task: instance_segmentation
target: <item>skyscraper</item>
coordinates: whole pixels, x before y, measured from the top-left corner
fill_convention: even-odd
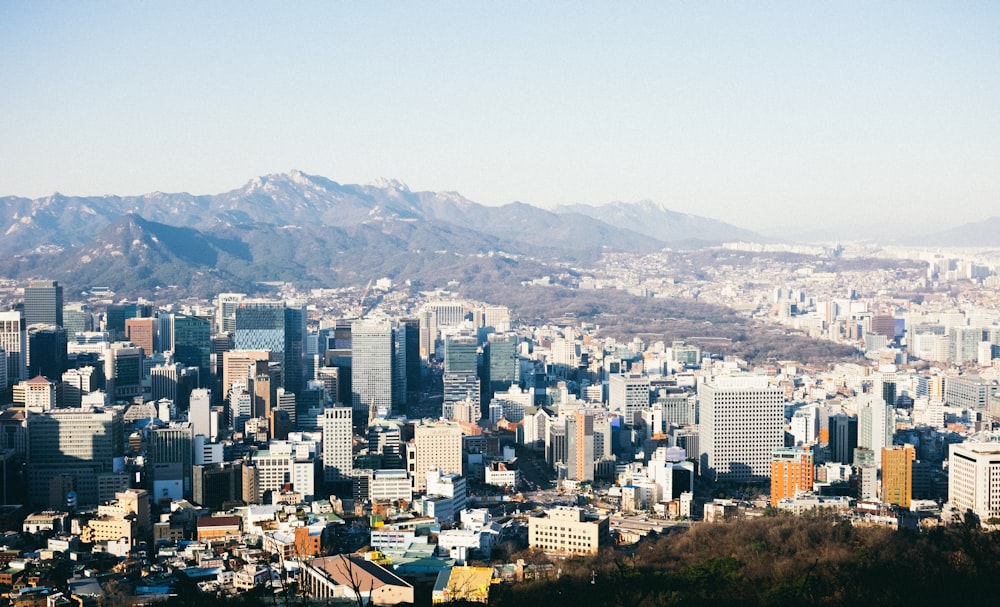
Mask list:
[[[621,414],[626,425],[632,425],[637,418],[637,413],[650,406],[650,377],[636,374],[626,375],[610,375],[608,382],[608,406],[610,411]]]
[[[53,325],[41,325],[37,324],[29,326],[27,333],[28,339],[28,377],[34,377],[41,375],[51,379],[57,379],[68,369],[67,339],[66,330]]]
[[[189,367],[198,368],[199,378],[199,387],[204,388],[211,386],[211,327],[209,321],[198,317],[179,314],[172,314],[171,320],[172,347],[175,361]]]
[[[913,491],[913,465],[916,458],[916,452],[913,445],[896,445],[882,448],[881,461],[882,502],[906,508],[910,507]]]
[[[50,481],[59,476],[68,475],[72,477],[80,505],[96,505],[98,501],[98,475],[113,472],[116,458],[121,458],[124,453],[124,431],[121,413],[113,410],[87,409],[56,409],[44,414],[30,415],[27,420],[28,438],[29,499],[32,504],[42,504],[52,507],[62,507],[64,504],[48,504]]]
[[[321,421],[323,437],[322,444],[323,476],[326,483],[350,481],[352,468],[352,407],[333,407],[325,410]]]
[[[39,280],[32,280],[24,290],[24,314],[26,325],[43,324],[63,327],[63,289],[57,281]]]
[[[762,482],[770,476],[772,450],[784,447],[784,391],[779,387],[769,385],[767,376],[743,376],[721,377],[699,385],[698,392],[700,403],[699,445],[702,474],[713,479],[740,482]]]
[[[886,404],[880,395],[865,395],[858,406],[858,446],[871,450],[874,454],[876,467],[881,464],[882,448],[892,445],[892,437],[895,430],[895,416],[894,409]]]
[[[392,411],[393,330],[388,323],[373,321],[360,321],[353,323],[351,331],[352,349],[352,366],[351,370],[352,402],[356,424],[366,423],[375,417],[380,409],[386,411]]]
[[[270,360],[281,363],[282,369],[283,385],[287,390],[296,393],[302,389],[304,378],[304,359],[306,332],[306,312],[304,306],[289,307],[280,301],[258,300],[245,300],[235,309],[235,348],[241,350],[267,350],[270,354]]]
[[[20,381],[28,379],[27,362],[27,339],[26,326],[22,313],[17,311],[0,312],[0,348],[6,354],[7,386],[12,386]]]

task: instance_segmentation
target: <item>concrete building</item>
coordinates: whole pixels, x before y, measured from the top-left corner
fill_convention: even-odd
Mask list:
[[[733,376],[716,378],[713,382],[700,384],[698,391],[700,406],[699,444],[702,475],[719,480],[739,482],[762,482],[770,476],[772,451],[784,446],[784,392],[780,387],[770,385],[766,376]]]
[[[324,410],[321,422],[323,437],[322,444],[323,480],[328,483],[350,481],[352,469],[352,407],[332,407]]]
[[[615,374],[608,378],[608,410],[622,415],[626,425],[633,425],[638,412],[650,407],[650,378],[639,374],[624,375]]]
[[[967,511],[979,517],[981,522],[1000,518],[1000,443],[965,443],[951,445],[949,460],[949,489],[948,494],[949,504],[945,511],[952,510],[955,516],[962,517]]]
[[[591,554],[597,554],[599,547],[609,543],[609,520],[605,517],[594,519],[586,517],[582,509],[575,507],[558,507],[544,511],[541,515],[529,517],[528,543],[530,547],[553,553],[563,554],[569,556]]]
[[[459,424],[452,422],[436,422],[424,420],[414,428],[414,440],[407,445],[407,469],[414,482],[414,490],[419,492],[427,489],[426,480],[428,471],[437,469],[444,473],[462,473],[462,429]]]
[[[916,458],[916,452],[913,445],[898,445],[882,448],[881,467],[881,495],[883,503],[909,508],[913,493],[913,465]]]
[[[786,448],[772,450],[770,506],[777,506],[778,502],[785,498],[795,497],[798,492],[813,491],[814,477],[814,469],[813,452],[808,449]]]

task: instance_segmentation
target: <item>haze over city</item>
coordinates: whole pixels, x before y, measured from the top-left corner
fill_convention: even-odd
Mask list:
[[[925,231],[986,219],[998,207],[1000,127],[995,110],[1000,90],[1000,56],[996,47],[1000,10],[995,3],[637,3],[609,6],[596,3],[377,5],[326,3],[92,3],[5,2],[0,8],[0,85],[9,93],[0,98],[0,195],[130,195],[156,191],[210,194],[235,189],[252,177],[296,168],[344,183],[366,183],[385,176],[406,182],[412,190],[454,190],[482,204],[497,205],[517,200],[549,208],[562,204],[652,200],[676,211],[707,216],[770,234],[785,228],[884,222]]]

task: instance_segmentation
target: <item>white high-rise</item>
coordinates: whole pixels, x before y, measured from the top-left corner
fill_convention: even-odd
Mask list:
[[[352,469],[352,407],[332,407],[324,410],[321,421],[323,438],[322,446],[323,473],[325,482],[338,482],[350,480]]]
[[[895,428],[895,418],[894,409],[886,403],[878,394],[864,396],[858,405],[858,446],[872,450],[877,467],[881,464],[882,447],[892,446],[892,438]]]
[[[699,443],[701,474],[719,480],[742,482],[761,482],[770,477],[771,451],[784,446],[784,392],[780,387],[770,385],[767,376],[746,376],[716,377],[712,382],[700,384],[698,390],[700,405]]]
[[[189,410],[189,420],[192,426],[192,432],[194,436],[201,435],[210,441],[216,437],[212,433],[211,391],[207,389],[196,389],[191,391]]]
[[[960,516],[969,511],[980,517],[981,521],[1000,517],[1000,443],[965,443],[951,445],[949,461],[949,489],[948,496],[951,507]]]
[[[26,326],[21,311],[6,311],[0,313],[0,349],[6,354],[6,385],[11,386],[28,379],[27,364],[27,339]]]
[[[633,425],[638,412],[650,406],[650,377],[636,374],[628,375],[611,375],[608,380],[608,407],[611,412],[617,412],[623,416],[625,424]]]

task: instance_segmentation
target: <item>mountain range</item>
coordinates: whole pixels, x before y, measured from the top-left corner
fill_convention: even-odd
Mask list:
[[[306,286],[353,286],[381,276],[437,284],[443,279],[525,280],[595,261],[608,251],[649,252],[667,248],[696,248],[732,240],[767,241],[762,236],[714,219],[674,212],[654,202],[571,205],[549,210],[518,202],[496,207],[478,204],[454,192],[414,192],[398,181],[384,180],[365,185],[344,184],[295,170],[254,178],[240,188],[213,196],[155,192],[140,196],[52,196],[36,199],[0,197],[0,256],[0,276],[18,279],[38,277],[57,279],[76,292],[98,285],[126,292],[147,293],[174,285],[193,294],[230,289],[250,289],[259,282],[287,281]],[[996,228],[980,230],[996,242]]]
[[[519,202],[496,207],[478,204],[454,192],[413,192],[401,182],[385,180],[366,185],[340,184],[324,177],[293,171],[254,178],[239,189],[215,195],[153,193],[141,196],[74,197],[58,194],[38,199],[11,197],[0,199],[0,253],[6,261],[0,274],[13,278],[40,276],[55,278],[76,291],[95,285],[142,292],[175,284],[193,292],[247,287],[257,281],[291,281],[305,285],[341,286],[383,276],[402,279],[433,280],[487,275],[529,278],[538,276],[550,262],[587,263],[610,251],[650,252],[667,247],[688,247],[753,236],[748,232],[715,220],[678,214],[642,202],[633,209],[617,202],[612,213],[600,207],[581,206],[550,211]]]

